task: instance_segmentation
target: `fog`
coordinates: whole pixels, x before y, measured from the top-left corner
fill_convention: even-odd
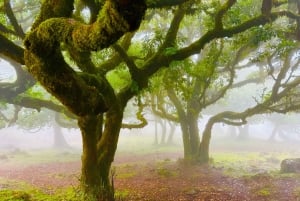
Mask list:
[[[266,114],[264,115],[258,115],[249,119],[247,124],[239,127],[222,124],[215,124],[212,131],[212,136],[210,150],[211,153],[217,152],[232,151],[236,152],[245,151],[246,146],[248,151],[279,151],[284,152],[299,153],[297,146],[300,140],[300,127],[298,122],[299,114]],[[152,115],[147,114],[148,125],[141,129],[122,129],[120,134],[118,146],[117,154],[125,152],[133,153],[146,152],[155,152],[158,154],[165,151],[177,153],[178,158],[183,156],[183,146],[182,142],[181,129],[179,124],[174,124],[174,134],[171,141],[168,141],[169,133],[171,129],[168,122]],[[0,152],[4,153],[14,150],[29,150],[33,151],[43,149],[51,149],[55,148],[55,130],[50,122],[40,128],[26,129],[22,128],[18,125],[7,127],[0,129]],[[272,86],[273,82],[272,80],[267,81],[261,84],[249,84],[245,87],[230,90],[224,99],[227,103],[214,104],[204,111],[199,121],[200,137],[209,118],[217,111],[223,111],[227,110],[236,111],[242,111],[256,104],[256,99],[262,95],[263,91]],[[82,148],[81,137],[79,129],[73,129],[61,128],[60,134],[65,140],[68,145],[67,149],[76,150],[79,154]],[[1,68],[0,79],[1,82],[13,82],[16,76],[14,71],[10,64],[3,60],[0,63]],[[236,78],[236,82],[240,81],[257,70],[258,66],[253,66],[244,70],[240,70]],[[134,116],[134,114],[127,115],[127,120]]]
[[[212,131],[211,147],[210,148],[211,153],[217,152],[230,151],[234,152],[247,151],[261,152],[269,151],[284,152],[299,153],[300,127],[295,120],[299,119],[299,115],[263,115],[256,118],[251,118],[248,124],[240,127],[221,124],[215,124]],[[163,129],[161,124],[150,120],[147,126],[141,129],[122,129],[120,134],[117,153],[135,153],[156,152],[158,153],[167,151],[177,153],[179,158],[183,156],[183,149],[180,125],[176,123],[173,137],[171,142],[166,142],[169,136],[170,128],[169,124],[165,121],[165,140],[162,139],[162,133]],[[55,136],[54,128],[50,125],[34,130],[22,129],[17,126],[8,127],[0,129],[0,150],[2,153],[16,149],[23,150],[29,150],[33,151],[43,149],[53,149]],[[82,147],[80,129],[71,129],[61,128],[61,134],[69,146],[62,149],[67,149],[81,151]],[[206,116],[199,120],[200,136],[205,126],[209,116]]]

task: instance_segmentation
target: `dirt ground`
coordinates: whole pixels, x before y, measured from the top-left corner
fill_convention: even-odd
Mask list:
[[[230,174],[225,174],[223,167],[193,166],[186,166],[176,159],[176,154],[171,154],[158,157],[152,154],[144,155],[128,155],[117,157],[113,167],[115,188],[117,189],[117,194],[125,200],[132,201],[296,201],[300,200],[300,176],[295,174],[291,175],[281,176],[265,172],[255,174],[251,174],[237,177]],[[80,169],[80,161],[75,162],[54,162],[42,164],[37,164],[21,167],[13,167],[10,165],[4,165],[0,166],[0,178],[12,180],[22,181],[42,189],[46,192],[52,193],[57,189],[64,187],[73,186],[75,189],[78,184]],[[11,188],[8,184],[0,184],[0,189]]]

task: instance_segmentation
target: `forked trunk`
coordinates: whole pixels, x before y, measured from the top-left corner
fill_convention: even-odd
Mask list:
[[[114,201],[114,190],[113,185],[109,178],[110,169],[112,164],[117,146],[118,139],[121,125],[122,117],[122,112],[118,111],[108,112],[106,116],[105,127],[103,134],[102,131],[102,122],[100,117],[96,116],[89,116],[81,117],[78,122],[80,128],[82,133],[83,151],[82,158],[81,181],[81,189],[83,192],[83,199],[91,201]]]
[[[184,149],[184,160],[188,162],[195,162],[197,161],[198,153],[198,149],[200,141],[199,134],[198,122],[196,117],[194,116],[189,116],[189,117],[183,120],[181,119],[180,125],[181,124],[182,133]]]

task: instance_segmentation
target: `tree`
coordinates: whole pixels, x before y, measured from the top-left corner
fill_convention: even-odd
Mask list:
[[[286,33],[283,34],[282,27],[275,27],[287,22],[280,22],[276,25],[272,26],[268,25],[254,28],[238,36],[227,39],[211,42],[209,46],[204,47],[201,54],[196,62],[187,58],[185,62],[175,63],[163,74],[161,74],[161,82],[164,82],[164,90],[168,92],[168,97],[173,103],[177,111],[177,115],[181,126],[184,150],[184,160],[189,161],[207,163],[209,158],[209,144],[211,133],[212,125],[219,122],[236,125],[244,125],[246,120],[239,123],[222,120],[214,121],[213,124],[209,121],[203,134],[203,137],[200,141],[198,122],[201,112],[208,107],[215,104],[219,100],[224,97],[228,90],[251,83],[260,83],[269,78],[268,75],[274,71],[273,62],[269,57],[267,64],[271,65],[269,70],[265,72],[262,65],[267,63],[265,61],[255,62],[260,65],[259,70],[255,77],[248,77],[241,81],[235,82],[236,71],[240,69],[253,66],[255,63],[249,58],[253,51],[258,51],[259,48],[266,46],[266,41],[272,41],[268,44],[275,46],[274,41],[275,39],[287,44],[278,48],[277,52],[273,52],[274,55],[279,55],[280,51],[284,51],[289,45],[294,47],[293,42],[285,39]],[[235,15],[251,12],[244,16],[255,16],[257,12],[255,9],[251,10],[247,9],[253,2],[248,1],[243,5],[231,9],[227,17],[231,23],[237,23],[240,19]],[[271,7],[269,8],[262,8],[263,12],[262,15],[269,16]],[[242,66],[237,65],[240,61],[248,59],[249,64]],[[293,28],[288,34],[296,36],[297,31]],[[264,113],[264,108],[255,110],[255,114]],[[270,2],[264,1],[262,6],[268,7]],[[260,58],[267,54],[271,50],[266,50],[264,54],[260,54]],[[232,55],[237,47],[236,56]],[[207,23],[208,27],[203,27],[209,29],[211,24]],[[174,85],[173,80],[179,80]],[[188,33],[194,33],[190,29]],[[297,103],[294,104],[295,108],[297,108]],[[161,108],[165,117],[167,116]]]
[[[0,40],[0,54],[13,61],[25,65],[30,74],[72,113],[77,116],[79,126],[81,130],[83,144],[81,186],[85,198],[108,200],[113,200],[113,188],[109,176],[110,167],[114,158],[123,117],[123,112],[129,100],[135,96],[139,95],[143,89],[147,88],[150,77],[164,67],[168,67],[176,61],[180,61],[200,52],[207,45],[219,38],[228,38],[254,27],[261,26],[282,16],[288,16],[296,20],[298,16],[285,10],[273,12],[267,16],[263,15],[252,16],[247,19],[233,22],[228,19],[228,13],[234,5],[240,5],[234,0],[228,0],[221,5],[221,1],[217,3],[217,7],[207,14],[213,21],[207,21],[213,25],[192,41],[177,47],[176,43],[182,21],[187,15],[195,13],[203,8],[204,3],[197,0],[193,1],[180,0],[166,1],[147,1],[148,9],[155,8],[166,8],[166,15],[170,17],[170,25],[165,33],[159,33],[162,40],[147,52],[140,51],[132,53],[132,48],[138,47],[139,43],[135,41],[134,33],[126,33],[137,30],[144,15],[146,7],[145,1],[121,0],[91,1],[85,0],[78,1],[66,0],[59,1],[53,0],[43,1],[37,16],[25,38],[22,33],[14,16],[10,15],[10,0],[4,0],[1,12],[2,16],[10,21],[1,22],[5,30],[1,29]],[[114,88],[110,79],[111,72],[123,71],[127,73],[129,81],[120,88]],[[17,93],[12,100],[13,103],[25,106],[25,99],[14,100],[21,94]],[[44,101],[38,100],[37,107],[31,98],[29,106],[38,108],[46,105]],[[63,110],[62,105],[52,103],[46,106],[58,110]],[[147,25],[151,24],[150,20],[143,25],[140,35],[145,35],[147,31]],[[25,49],[14,41],[16,36],[24,40]],[[84,8],[88,8],[90,17],[85,17]],[[151,20],[151,13],[144,18]]]

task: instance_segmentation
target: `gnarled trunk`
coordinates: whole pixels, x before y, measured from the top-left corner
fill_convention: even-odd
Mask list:
[[[114,200],[114,190],[112,181],[110,181],[109,176],[111,165],[113,161],[117,146],[118,139],[121,126],[122,116],[123,110],[114,109],[109,111],[106,115],[105,127],[102,133],[102,119],[98,116],[94,116],[92,115],[81,117],[78,122],[80,128],[82,133],[83,149],[82,159],[81,180],[80,180],[83,193],[84,200],[106,201],[110,201]]]
[[[198,117],[197,119],[196,115],[188,115],[188,117],[186,118],[180,118],[180,122],[182,133],[183,142],[184,150],[184,160],[188,162],[193,162],[197,161],[198,151],[199,144],[200,142],[199,134],[198,121]]]

